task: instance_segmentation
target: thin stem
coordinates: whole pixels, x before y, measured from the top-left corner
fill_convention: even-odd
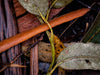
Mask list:
[[[72,26],[78,19],[79,18],[76,19],[70,24],[69,25],[61,34],[59,37],[60,39],[62,35],[66,32],[68,28]]]
[[[51,38],[50,35],[48,35],[48,31],[46,31],[46,32],[49,38],[51,46],[52,50],[51,48],[52,52],[52,61],[48,71],[49,72],[52,68],[55,61],[55,51],[54,44],[54,40],[53,31],[51,26],[44,16],[42,14],[39,9],[38,7],[38,9],[39,13],[44,22],[47,23],[48,27],[49,26],[51,33]]]
[[[48,20],[50,11],[51,9],[57,1],[58,0],[53,1],[53,2],[47,12],[46,19],[47,20]]]

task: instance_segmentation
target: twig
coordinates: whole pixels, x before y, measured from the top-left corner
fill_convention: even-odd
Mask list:
[[[47,12],[46,19],[47,20],[48,20],[50,11],[51,9],[57,1],[58,0],[54,0]]]
[[[86,4],[79,0],[76,0],[77,2],[88,8],[97,12],[99,12],[95,9],[91,7],[97,2],[95,2],[90,6]]]
[[[21,53],[17,56],[16,55],[16,59],[15,57],[14,59],[11,63],[11,64],[15,62],[18,58],[24,54],[33,47],[37,44],[38,44],[41,39],[41,38],[43,35],[36,41],[38,42],[36,42],[29,47],[23,52]]]
[[[5,51],[10,48],[26,40],[36,35],[49,29],[50,28],[46,25],[48,24],[43,24],[35,28],[25,31],[14,36],[8,39],[4,40],[0,42],[0,53]],[[67,22],[79,17],[80,17],[87,13],[90,9],[86,8],[82,8],[82,9],[77,10],[64,15],[54,19],[49,22],[52,28],[53,27],[54,27],[65,22]]]
[[[69,27],[65,27],[67,28],[61,33],[62,34],[58,37],[61,38],[61,36],[65,33],[67,29],[73,25],[77,20],[79,18],[75,19],[72,23],[67,26]]]
[[[61,34],[59,37],[60,39],[61,37],[69,27],[71,27],[78,19],[79,18],[76,19],[70,24],[69,25]],[[93,2],[95,3],[92,3],[90,7],[91,7],[97,2]],[[87,30],[87,26],[88,26],[86,22],[86,27],[85,32]],[[80,2],[82,3],[83,2],[79,1]]]

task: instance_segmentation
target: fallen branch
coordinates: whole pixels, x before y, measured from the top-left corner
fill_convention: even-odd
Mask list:
[[[16,35],[12,37],[7,39],[0,42],[0,53],[5,51],[10,48],[26,40],[36,35],[49,29],[48,25],[47,24],[43,24],[37,27],[23,32]],[[82,16],[87,13],[90,9],[86,8],[82,8],[82,9],[77,10],[64,15],[54,19],[49,22],[52,28],[53,27],[54,27],[63,23],[66,22],[70,21],[74,19]]]

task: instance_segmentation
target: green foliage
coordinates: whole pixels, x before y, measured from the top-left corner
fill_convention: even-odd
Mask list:
[[[82,41],[83,42],[87,42],[100,43],[100,12],[99,12],[95,20],[95,21],[90,29],[83,38]]]
[[[56,8],[60,8],[65,6],[72,2],[74,0],[57,0],[57,1],[54,6]],[[54,1],[55,0],[53,0],[53,1]]]
[[[82,69],[87,69],[100,70],[100,44],[88,43],[87,44],[83,43],[73,43],[73,44],[64,49],[60,54],[57,59],[57,63],[61,63],[59,66],[65,69],[69,69],[73,70],[74,69],[79,69],[77,70]]]
[[[19,0],[19,1],[24,8],[29,12],[36,15],[40,15],[37,9],[37,6],[39,8],[43,15],[44,16],[46,16],[47,11],[49,6],[49,4],[48,0],[25,0],[27,1],[23,0]]]

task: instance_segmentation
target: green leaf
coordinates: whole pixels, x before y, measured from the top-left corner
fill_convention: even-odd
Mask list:
[[[100,12],[99,12],[93,24],[90,29],[83,38],[82,41],[83,42],[87,42],[100,43]]]
[[[65,69],[72,69],[70,70],[79,69],[77,70],[82,69],[87,69],[100,70],[100,44],[89,43],[85,44],[86,43],[74,43],[72,44],[63,50],[60,54],[57,59],[57,63],[61,63],[63,60],[63,63],[59,65],[61,67]]]
[[[25,0],[27,1],[23,0],[19,0],[19,1],[24,8],[29,12],[36,15],[40,15],[37,9],[37,6],[39,8],[43,15],[43,16],[47,16],[46,15],[48,8],[49,4],[48,0]]]
[[[65,6],[72,2],[74,0],[57,0],[57,1],[54,6],[56,8],[60,8]],[[55,0],[53,0],[53,1],[54,1]]]

